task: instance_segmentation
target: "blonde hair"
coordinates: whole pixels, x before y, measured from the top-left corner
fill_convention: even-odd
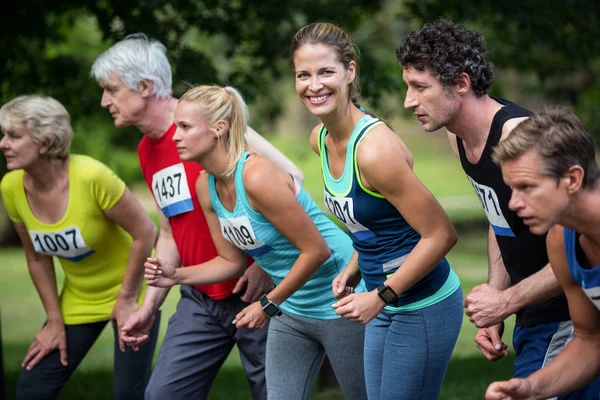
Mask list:
[[[0,128],[4,131],[9,131],[16,126],[25,127],[35,143],[49,147],[46,156],[51,159],[64,159],[68,157],[73,134],[69,113],[61,103],[52,97],[40,95],[22,95],[3,105],[0,109]]]
[[[190,89],[180,98],[179,102],[201,102],[203,106],[201,113],[201,117],[209,125],[213,125],[223,119],[227,124],[227,131],[223,136],[226,141],[229,156],[229,160],[225,174],[227,176],[232,176],[237,163],[246,150],[251,150],[245,138],[247,129],[249,116],[247,106],[239,92],[234,87],[222,87],[214,85],[202,85]]]
[[[536,149],[542,161],[542,173],[553,178],[558,182],[561,177],[571,166],[578,165],[584,169],[583,188],[590,187],[600,178],[600,171],[595,158],[595,148],[592,138],[586,131],[579,119],[568,109],[554,106],[534,115],[518,124],[505,140],[501,141],[493,151],[493,160],[498,164],[518,158],[531,149]]]

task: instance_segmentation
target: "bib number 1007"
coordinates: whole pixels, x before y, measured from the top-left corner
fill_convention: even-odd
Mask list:
[[[94,250],[88,248],[78,227],[74,227],[52,232],[42,232],[29,230],[29,234],[36,252],[42,254],[60,257],[72,261],[78,261],[94,253]]]

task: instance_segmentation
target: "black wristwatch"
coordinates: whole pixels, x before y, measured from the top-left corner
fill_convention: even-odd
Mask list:
[[[383,301],[386,305],[392,305],[396,304],[398,300],[398,296],[394,291],[393,289],[383,283],[377,287],[378,294],[379,296]]]
[[[277,304],[268,299],[266,294],[260,298],[260,302],[263,312],[270,318],[272,318],[276,316],[282,315],[282,311],[280,309]]]

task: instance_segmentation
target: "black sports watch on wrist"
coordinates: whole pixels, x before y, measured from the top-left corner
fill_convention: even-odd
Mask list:
[[[263,312],[270,318],[272,318],[276,316],[282,315],[282,311],[280,309],[277,304],[268,299],[266,294],[260,298],[260,302]]]
[[[396,304],[398,300],[398,296],[394,291],[393,289],[383,283],[377,287],[378,294],[379,296],[386,305],[392,305]]]

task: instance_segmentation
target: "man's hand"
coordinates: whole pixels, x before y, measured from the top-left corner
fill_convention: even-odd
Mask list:
[[[364,293],[353,293],[339,300],[339,301],[331,306],[336,309],[336,313],[351,322],[356,322],[366,324],[379,314],[379,313],[385,306],[385,304],[378,295],[376,291],[372,291]]]
[[[245,291],[241,299],[241,300],[247,303],[252,303],[258,301],[263,294],[267,294],[275,287],[272,279],[255,261],[251,266],[247,268],[243,276],[238,281],[233,290],[235,294],[243,292],[245,287]]]
[[[508,355],[508,345],[501,341],[504,327],[504,322],[487,328],[479,329],[474,339],[477,346],[487,359],[491,361],[496,361],[501,358]]]
[[[150,332],[156,318],[156,313],[153,312],[142,307],[129,316],[119,331],[119,337],[127,346],[132,347],[133,351],[138,351],[140,346],[146,343],[149,339]]]
[[[486,400],[507,400],[536,399],[539,397],[534,397],[534,390],[530,382],[526,379],[514,378],[508,381],[495,382],[489,385],[485,395]]]
[[[116,326],[119,338],[119,347],[122,352],[126,352],[126,343],[122,339],[120,333],[122,329],[125,322],[132,314],[138,310],[137,302],[135,297],[127,296],[129,297],[118,295],[112,312],[110,318],[112,322],[113,326]]]
[[[61,364],[66,367],[68,365],[67,354],[67,347],[66,334],[63,322],[53,321],[48,321],[44,327],[38,333],[28,350],[28,352],[21,365],[23,367],[30,371],[33,368],[52,351],[59,348]]]
[[[232,323],[236,325],[237,328],[262,329],[266,324],[268,322],[269,318],[264,312],[259,302],[257,301],[251,304],[238,313]]]
[[[477,328],[484,328],[498,324],[506,319],[512,313],[509,309],[507,296],[505,291],[501,291],[487,284],[484,284],[474,287],[468,296],[463,301],[463,305],[465,312],[469,319]]]

